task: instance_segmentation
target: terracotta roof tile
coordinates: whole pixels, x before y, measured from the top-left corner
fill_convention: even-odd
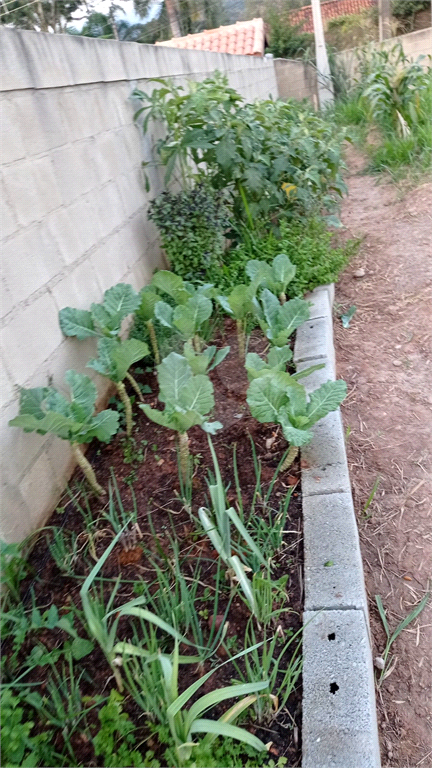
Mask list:
[[[157,42],[156,45],[187,49],[205,50],[240,55],[264,55],[266,34],[263,18],[256,18],[249,21],[245,21],[211,30],[206,30],[200,33],[188,35],[184,37],[176,38],[166,41]]]
[[[376,0],[324,0],[321,4],[321,11],[324,25],[330,19],[345,15],[357,14],[366,8],[376,5]],[[290,20],[293,25],[301,25],[302,31],[313,33],[312,6],[305,6],[290,13]]]

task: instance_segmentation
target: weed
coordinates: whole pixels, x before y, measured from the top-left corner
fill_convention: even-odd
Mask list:
[[[375,596],[380,617],[386,634],[387,640],[382,656],[375,660],[376,665],[381,669],[377,683],[380,687],[382,682],[390,675],[394,668],[397,659],[390,656],[390,651],[393,644],[402,631],[413,621],[416,619],[426,606],[429,600],[430,594],[429,589],[420,602],[397,626],[391,634],[385,612],[380,595]]]

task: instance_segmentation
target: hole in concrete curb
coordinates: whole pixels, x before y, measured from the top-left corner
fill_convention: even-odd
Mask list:
[[[328,634],[328,640],[330,641],[334,641],[335,639],[335,632],[331,632],[333,633]]]
[[[333,695],[334,694],[339,690],[339,687],[336,682],[334,682],[330,684],[330,691]]]

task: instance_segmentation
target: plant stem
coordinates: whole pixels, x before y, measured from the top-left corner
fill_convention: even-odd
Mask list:
[[[283,292],[282,291],[279,295],[279,299],[281,304],[287,303],[286,302],[286,294]]]
[[[156,365],[159,365],[161,361],[160,356],[156,335],[152,319],[145,322],[146,323],[148,331]]]
[[[123,404],[125,409],[126,427],[126,433],[128,437],[131,437],[133,424],[132,417],[132,408],[130,399],[126,391],[125,386],[123,382],[116,382],[116,386],[121,400]]]
[[[202,349],[201,340],[198,334],[195,334],[192,341],[193,341],[193,345],[196,353],[201,353]]]
[[[179,442],[180,464],[180,469],[183,481],[185,483],[187,482],[189,469],[189,438],[187,432],[179,433]]]
[[[140,389],[138,384],[133,376],[128,372],[127,371],[126,376],[126,377],[137,394],[141,402],[145,401],[144,400]]]
[[[245,359],[245,350],[246,346],[245,339],[245,329],[243,320],[236,320],[237,327],[238,347],[239,358],[243,363]]]
[[[299,450],[298,446],[292,445],[291,445],[288,452],[287,456],[280,469],[281,472],[286,470],[290,467],[297,456]]]
[[[84,455],[78,443],[71,443],[71,447],[73,452],[74,457],[82,470],[92,490],[98,495],[103,495],[107,492],[98,483],[93,469],[91,465]]]

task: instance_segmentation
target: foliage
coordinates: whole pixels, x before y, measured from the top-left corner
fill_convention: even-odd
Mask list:
[[[122,323],[128,316],[137,310],[140,304],[140,297],[129,284],[120,283],[107,290],[104,294],[103,302],[100,304],[92,303],[90,310],[81,310],[68,307],[61,310],[59,314],[59,321],[62,332],[67,336],[75,336],[80,340],[90,337],[114,337],[119,335]]]
[[[73,15],[82,5],[82,0],[57,0],[57,3],[50,0],[41,0],[41,2],[33,3],[30,2],[24,3],[20,0],[12,0],[11,2],[3,3],[0,9],[0,20],[2,24],[12,24],[14,27],[38,31],[60,33],[65,32],[67,23],[71,21]]]
[[[113,39],[117,39],[121,41],[140,42],[149,42],[144,38],[146,34],[145,25],[140,23],[134,24],[129,23],[126,19],[115,20],[113,13],[109,15],[95,11],[88,16],[80,31],[71,26],[66,30],[68,34],[79,35],[94,38]],[[114,6],[115,9],[120,8],[120,6]]]
[[[31,735],[36,722],[28,719],[24,711],[21,698],[15,695],[9,687],[1,691],[1,764],[7,766],[27,766],[32,767],[43,764],[50,765],[55,763],[51,762],[42,763],[40,759],[46,757],[48,750],[43,747],[51,742],[52,734],[48,732],[44,732],[37,735]]]
[[[0,570],[3,584],[6,594],[3,603],[7,601],[7,595],[10,594],[13,599],[19,600],[20,596],[20,585],[29,572],[29,564],[23,553],[25,542],[19,543],[14,542],[8,543],[0,539]]]
[[[213,385],[208,377],[203,374],[194,374],[190,365],[185,357],[173,352],[165,358],[158,367],[159,398],[165,405],[164,412],[152,408],[147,404],[139,405],[147,416],[156,423],[178,432],[180,441],[180,452],[181,474],[185,482],[189,473],[189,453],[187,432],[192,426],[199,425],[206,431],[212,434],[223,426],[218,422],[210,422],[206,420],[214,405]]]
[[[231,316],[236,320],[237,327],[238,349],[239,357],[242,362],[244,361],[246,348],[246,326],[248,318],[255,313],[255,291],[253,285],[237,284],[232,290],[228,296],[217,295],[217,300],[225,312]]]
[[[230,351],[230,347],[224,347],[218,350],[214,345],[206,347],[201,353],[195,352],[191,340],[185,343],[183,350],[183,355],[188,362],[194,375],[199,374],[204,374],[208,373],[216,367],[223,361]]]
[[[289,14],[282,14],[273,8],[268,13],[267,20],[270,26],[270,40],[268,52],[273,54],[274,58],[302,58],[305,54],[310,55],[313,49],[314,41],[314,34],[301,31],[301,25],[291,25]]]
[[[150,95],[137,90],[133,94],[144,104],[135,115],[143,119],[143,131],[147,132],[150,119],[164,121],[166,136],[156,143],[156,162],[166,167],[165,180],[167,184],[177,168],[185,187],[205,179],[216,190],[225,190],[235,222],[247,222],[252,230],[257,217],[286,210],[296,215],[322,209],[335,210],[339,199],[346,189],[340,174],[342,134],[314,112],[312,107],[292,101],[257,101],[252,104],[245,103],[238,93],[228,86],[226,78],[217,73],[213,78],[189,83],[188,90],[164,80]]]
[[[289,258],[286,254],[281,253],[276,256],[270,266],[266,261],[254,260],[248,261],[246,265],[246,272],[255,291],[260,287],[264,287],[277,294],[282,304],[286,301],[286,292],[288,284],[293,280],[296,272],[296,266],[292,264]]]
[[[411,622],[415,620],[426,606],[429,600],[431,593],[429,589],[420,602],[414,608],[396,627],[391,633],[381,598],[378,594],[375,597],[379,614],[384,628],[387,640],[382,657],[380,666],[381,672],[378,681],[379,686],[387,676],[388,677],[395,665],[391,666],[392,658],[389,658],[390,651],[393,644],[399,635]]]
[[[260,294],[260,309],[257,313],[258,320],[262,329],[273,346],[280,347],[285,346],[292,333],[309,318],[309,303],[299,298],[292,299],[285,303],[281,304],[275,295],[265,287]]]
[[[186,189],[176,193],[165,191],[150,203],[149,217],[157,226],[161,235],[162,243],[173,271],[184,278],[196,281],[205,274],[205,271],[221,262],[224,248],[224,233],[229,224],[226,209],[220,192],[216,192],[207,185],[201,183],[190,190]]]
[[[392,0],[391,7],[391,12],[394,17],[405,20],[413,16],[420,11],[429,8],[431,4],[429,0]]]
[[[128,714],[122,711],[123,696],[115,690],[111,690],[108,702],[102,707],[98,713],[100,728],[98,732],[93,738],[93,744],[96,756],[102,756],[104,766],[115,768],[127,768],[135,766],[139,768],[143,765],[143,758],[139,751],[135,749],[136,739],[134,734],[135,726],[130,720]]]

